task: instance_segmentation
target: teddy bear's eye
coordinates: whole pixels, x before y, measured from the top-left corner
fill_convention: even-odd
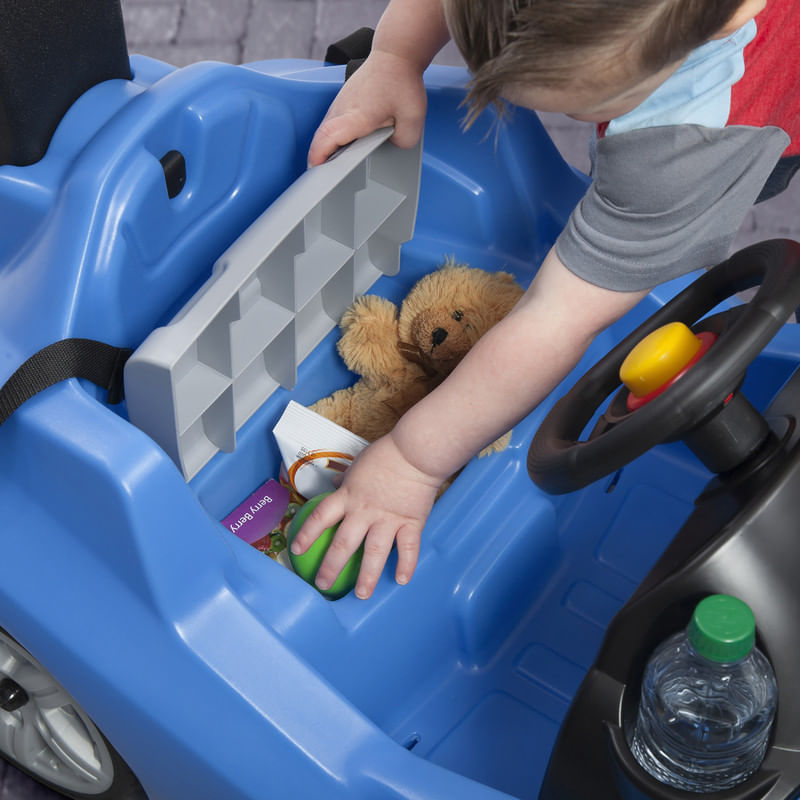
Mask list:
[[[458,310],[454,310],[451,315],[454,320],[458,322],[462,320],[464,315],[462,310]]]

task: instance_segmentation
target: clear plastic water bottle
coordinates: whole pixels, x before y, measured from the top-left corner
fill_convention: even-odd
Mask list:
[[[755,619],[748,605],[733,596],[718,594],[707,597],[698,604],[687,629],[670,637],[655,650],[646,666],[637,718],[631,744],[632,753],[642,767],[661,782],[686,791],[709,792],[727,789],[745,780],[757,769],[764,757],[776,708],[777,691],[774,673],[767,659],[755,646]]]

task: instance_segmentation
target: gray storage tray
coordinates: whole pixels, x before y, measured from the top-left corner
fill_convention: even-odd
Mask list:
[[[134,353],[125,366],[125,389],[130,421],[147,433],[169,454],[189,481],[218,451],[234,451],[237,431],[278,386],[293,388],[299,364],[335,325],[357,294],[365,293],[379,276],[398,272],[400,245],[412,237],[418,194],[422,146],[403,151],[387,141],[393,131],[388,127],[344,147],[331,160],[304,173],[224,252],[214,265],[211,277],[169,324],[153,331]]]

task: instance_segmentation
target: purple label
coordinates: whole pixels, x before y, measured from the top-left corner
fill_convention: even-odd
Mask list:
[[[287,509],[289,501],[289,491],[276,480],[270,479],[253,493],[221,521],[223,525],[246,542],[252,544],[265,536],[278,526]]]

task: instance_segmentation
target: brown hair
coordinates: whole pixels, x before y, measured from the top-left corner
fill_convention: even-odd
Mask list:
[[[592,75],[607,77],[609,68],[620,59],[634,68],[653,74],[680,59],[718,33],[733,17],[744,0],[443,0],[450,32],[472,75],[466,101],[469,107],[466,125],[471,124],[480,112],[491,103],[500,106],[501,91],[514,84],[525,83],[551,88],[562,88],[580,77],[584,84],[592,85]]]

